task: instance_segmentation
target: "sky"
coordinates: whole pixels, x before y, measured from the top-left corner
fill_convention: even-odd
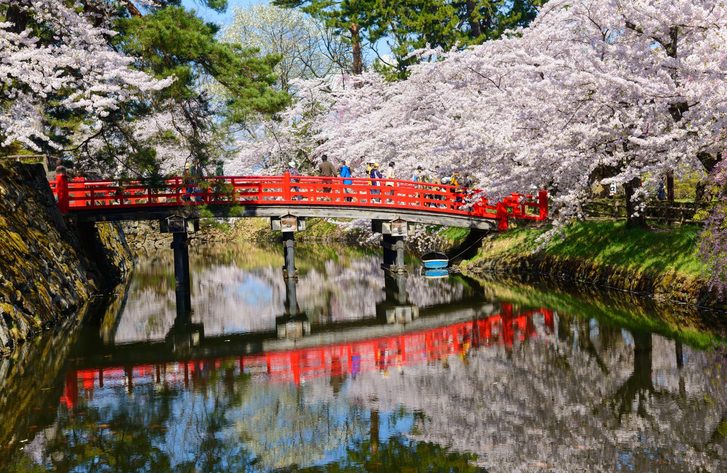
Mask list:
[[[202,5],[196,0],[183,0],[183,5],[188,8],[196,10],[199,16],[205,20],[213,22],[223,27],[231,21],[233,9],[238,6],[243,7],[258,4],[269,4],[269,0],[228,0],[228,7],[227,11],[221,14]]]
[[[200,4],[199,0],[182,0],[182,4],[187,8],[196,10],[199,16],[205,20],[216,24],[223,28],[231,22],[233,17],[233,10],[237,7],[245,7],[258,4],[270,4],[270,0],[228,0],[228,7],[226,11],[222,13],[217,12]],[[377,49],[382,56],[386,56],[391,54],[391,50],[386,41],[382,40],[377,45]],[[365,50],[364,55],[367,61],[374,60],[373,53],[369,50]]]

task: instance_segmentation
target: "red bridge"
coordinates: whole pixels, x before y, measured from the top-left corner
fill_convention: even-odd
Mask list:
[[[419,223],[486,229],[491,229],[496,223],[498,230],[506,230],[510,219],[519,220],[542,221],[548,214],[547,191],[541,190],[537,195],[523,194],[512,194],[497,202],[490,201],[481,191],[457,186],[400,180],[293,176],[286,174],[282,176],[209,177],[205,178],[177,177],[161,180],[88,180],[81,178],[69,179],[62,173],[50,184],[62,213],[84,221],[143,220],[162,219],[178,213],[184,209],[191,211],[200,206],[205,206],[213,215],[223,217],[280,217],[286,215],[305,217],[364,218],[374,220],[402,220]]]

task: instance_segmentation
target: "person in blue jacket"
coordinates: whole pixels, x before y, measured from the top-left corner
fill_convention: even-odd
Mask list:
[[[344,178],[343,183],[344,185],[348,186],[352,185],[352,179],[345,179],[352,177],[351,169],[348,165],[348,161],[344,160],[340,168],[339,169],[339,173],[340,177]],[[353,192],[351,188],[345,188],[344,191],[345,193],[349,194]],[[345,200],[349,202],[352,201],[352,197],[346,197]]]

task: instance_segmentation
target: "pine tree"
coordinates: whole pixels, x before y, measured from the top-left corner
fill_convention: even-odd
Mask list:
[[[323,21],[327,26],[345,37],[350,42],[352,50],[352,73],[361,74],[364,68],[363,52],[362,47],[365,42],[370,42],[370,34],[378,35],[380,19],[377,15],[378,11],[377,6],[378,0],[273,0],[273,5],[289,8],[298,8],[314,17]]]

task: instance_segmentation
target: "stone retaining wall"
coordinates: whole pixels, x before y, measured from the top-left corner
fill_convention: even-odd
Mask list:
[[[120,228],[113,224],[105,224],[70,227],[66,225],[58,210],[46,179],[42,166],[11,163],[0,166],[0,263],[0,355],[6,354],[14,347],[49,327],[55,325],[76,313],[89,299],[91,295],[120,281],[131,268],[131,258]]]

